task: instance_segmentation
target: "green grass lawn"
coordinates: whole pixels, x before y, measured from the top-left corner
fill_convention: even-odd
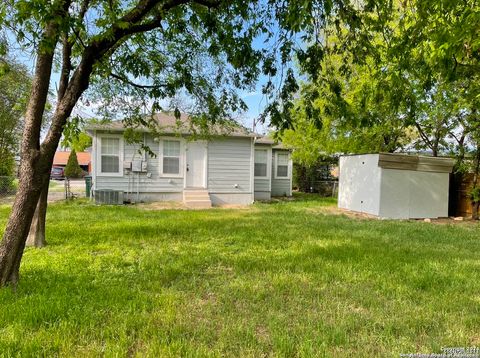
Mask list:
[[[439,352],[442,347],[480,346],[480,230],[476,224],[444,225],[420,222],[402,222],[354,219],[332,213],[335,201],[306,196],[291,202],[255,205],[247,209],[216,209],[201,211],[169,210],[154,211],[130,207],[100,207],[80,202],[70,204],[56,203],[49,207],[47,236],[49,245],[46,249],[26,249],[21,272],[21,281],[16,293],[9,289],[0,290],[0,356],[141,356],[164,357],[174,356],[287,357],[398,357],[400,353]],[[0,208],[0,232],[4,227],[9,209],[4,206]]]

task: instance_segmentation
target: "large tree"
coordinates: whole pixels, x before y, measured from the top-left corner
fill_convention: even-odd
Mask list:
[[[348,146],[339,152],[351,149],[355,151],[371,150],[392,151],[400,148],[428,150],[435,156],[452,148],[450,137],[454,131],[461,142],[466,138],[458,129],[472,127],[464,124],[478,99],[479,88],[478,61],[480,56],[477,25],[480,14],[480,6],[474,1],[402,1],[382,2],[368,1],[359,6],[364,10],[357,20],[360,35],[355,37],[349,24],[343,23],[335,11],[325,20],[329,25],[322,30],[316,50],[323,55],[316,73],[311,70],[309,61],[300,65],[300,70],[308,76],[307,83],[302,86],[301,101],[307,119],[312,117],[319,128],[326,123],[332,134],[347,134]],[[354,142],[366,144],[364,148],[356,146]],[[359,37],[369,41],[358,41]],[[308,56],[308,50],[303,53]]]
[[[397,138],[402,138],[404,148],[430,152],[434,156],[442,154],[454,154],[458,157],[457,170],[474,172],[474,183],[471,196],[475,217],[479,204],[479,179],[480,175],[479,124],[478,109],[480,98],[480,43],[479,38],[480,5],[474,0],[417,0],[413,1],[392,1],[387,5],[383,2],[367,1],[360,5],[373,10],[358,19],[362,29],[361,34],[371,41],[358,42],[351,36],[352,32],[333,12],[326,22],[331,23],[322,34],[319,49],[324,55],[318,72],[308,76],[307,84],[303,86],[302,102],[306,109],[307,118],[317,117],[315,122],[333,128],[332,133],[342,133],[344,128],[350,128],[348,141],[350,145],[359,139],[368,145],[385,144],[378,150],[394,150],[397,146]],[[308,66],[301,66],[301,70],[307,73],[312,72]],[[362,133],[373,134],[370,138],[363,137]]]
[[[7,38],[13,38],[25,48],[34,51],[36,61],[31,93],[25,116],[18,192],[0,246],[0,286],[17,283],[26,238],[42,189],[47,188],[53,156],[72,111],[82,96],[87,100],[97,98],[112,108],[128,112],[126,123],[133,126],[137,123],[147,124],[139,108],[150,103],[152,111],[159,108],[159,99],[171,97],[178,92],[187,93],[194,103],[192,114],[210,121],[226,118],[233,112],[245,109],[245,105],[238,94],[238,90],[250,90],[261,74],[271,79],[282,72],[277,70],[289,62],[296,43],[295,33],[313,39],[326,14],[335,7],[346,18],[355,19],[355,11],[349,3],[341,1],[283,1],[153,0],[7,0],[0,3],[0,25],[9,32]],[[279,114],[288,112],[291,94],[296,88],[293,71],[282,67],[284,71],[282,91],[277,91],[273,81],[269,81],[263,90],[273,100],[267,109],[273,122],[279,123],[282,119]],[[42,143],[40,139],[40,128],[50,86],[53,69],[58,67],[60,75],[50,127]],[[86,92],[89,87],[97,91]],[[281,100],[285,104],[278,109]]]

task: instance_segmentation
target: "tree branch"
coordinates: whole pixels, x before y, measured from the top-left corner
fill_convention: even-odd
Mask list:
[[[62,44],[63,42],[62,57],[62,67],[61,71],[60,82],[58,92],[58,100],[62,99],[64,95],[68,85],[72,68],[71,62],[72,50],[74,43],[69,37],[68,29],[63,35]],[[78,20],[82,21],[89,7],[90,0],[84,0],[81,5],[78,15]],[[72,30],[83,46],[83,43],[76,29],[72,25]]]
[[[166,86],[166,84],[152,85],[142,85],[134,82],[125,77],[119,75],[114,73],[110,73],[109,75],[114,78],[130,85],[136,88],[143,89],[150,89],[161,88]]]
[[[83,20],[84,17],[90,5],[90,0],[84,0],[81,6],[78,17],[80,19],[78,20]]]
[[[195,0],[194,2],[200,5],[205,6],[209,8],[215,8],[221,5],[222,1],[214,0]]]
[[[41,151],[48,153],[52,147],[56,147],[59,141],[65,124],[79,98],[88,87],[90,82],[90,78],[94,65],[117,44],[121,40],[136,33],[149,31],[154,29],[160,27],[163,13],[177,6],[187,3],[190,0],[170,0],[163,4],[163,5],[153,20],[141,23],[143,19],[159,4],[161,0],[140,0],[138,4],[118,21],[102,34],[95,37],[91,44],[84,49],[80,62],[73,74],[61,99],[57,104],[50,128],[44,141],[41,147]],[[129,26],[124,25],[129,22]]]
[[[167,0],[155,14],[152,20],[143,21],[162,0],[139,0],[138,4],[123,16],[106,31],[93,39],[91,43],[85,48],[80,62],[73,74],[61,99],[58,103],[53,117],[51,126],[41,147],[42,152],[50,152],[52,148],[57,146],[61,136],[63,128],[75,105],[82,94],[89,86],[91,73],[93,72],[94,65],[113,49],[122,40],[134,34],[149,31],[161,27],[161,23],[164,13],[173,8],[190,2],[190,0]],[[197,4],[210,7],[219,6],[222,0],[194,0]],[[85,0],[84,4],[88,4],[88,0]]]
[[[22,138],[22,156],[30,150],[38,150],[40,141],[40,129],[48,94],[48,89],[51,77],[52,66],[54,54],[54,49],[58,41],[59,33],[59,23],[51,19],[46,25],[39,45],[38,54],[35,66],[35,72],[32,84],[31,93],[25,116],[25,125]],[[71,0],[66,0],[61,3],[61,8],[57,10],[55,16],[64,17],[71,3]]]
[[[419,124],[415,121],[415,126],[419,132],[419,133],[421,137],[425,143],[426,144],[431,148],[429,149],[433,149],[433,145],[426,134],[425,133]]]
[[[71,55],[73,43],[68,39],[68,32],[63,35],[62,63],[62,67],[61,72],[58,92],[57,94],[58,100],[62,99],[65,93],[69,80],[71,69]]]

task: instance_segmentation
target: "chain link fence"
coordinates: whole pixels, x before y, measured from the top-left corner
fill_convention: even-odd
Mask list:
[[[49,189],[48,202],[77,198],[86,198],[86,186],[84,178],[80,179],[50,180]],[[0,176],[0,204],[12,204],[14,200],[18,184],[18,180],[14,177],[4,176]]]
[[[12,202],[16,193],[17,187],[17,180],[15,177],[9,176],[0,176],[0,204],[8,204]]]
[[[298,188],[300,192],[313,193],[317,194],[323,197],[338,197],[338,180],[316,180],[318,181],[313,181],[309,183],[303,183],[304,186],[302,188]]]
[[[64,183],[64,187],[65,199],[84,198],[86,197],[86,187],[85,180],[83,179],[65,179]]]
[[[336,180],[321,180],[314,182],[314,183],[312,187],[313,188],[313,192],[319,193],[321,196],[326,197],[338,197],[338,181]]]
[[[78,198],[86,198],[86,187],[84,178],[78,179],[69,179],[67,178],[63,180],[50,180],[49,192],[48,201],[55,201],[71,199]]]

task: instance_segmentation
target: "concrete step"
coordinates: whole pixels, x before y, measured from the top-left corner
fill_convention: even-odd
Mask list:
[[[212,206],[211,202],[208,198],[208,200],[192,200],[186,201],[184,202],[186,207],[190,208],[201,209],[211,208]]]
[[[210,200],[210,198],[208,194],[188,194],[184,195],[184,200]]]
[[[190,208],[196,208],[200,209],[207,208],[211,208],[212,206],[208,190],[204,189],[186,189],[183,193],[183,200],[185,205]]]

